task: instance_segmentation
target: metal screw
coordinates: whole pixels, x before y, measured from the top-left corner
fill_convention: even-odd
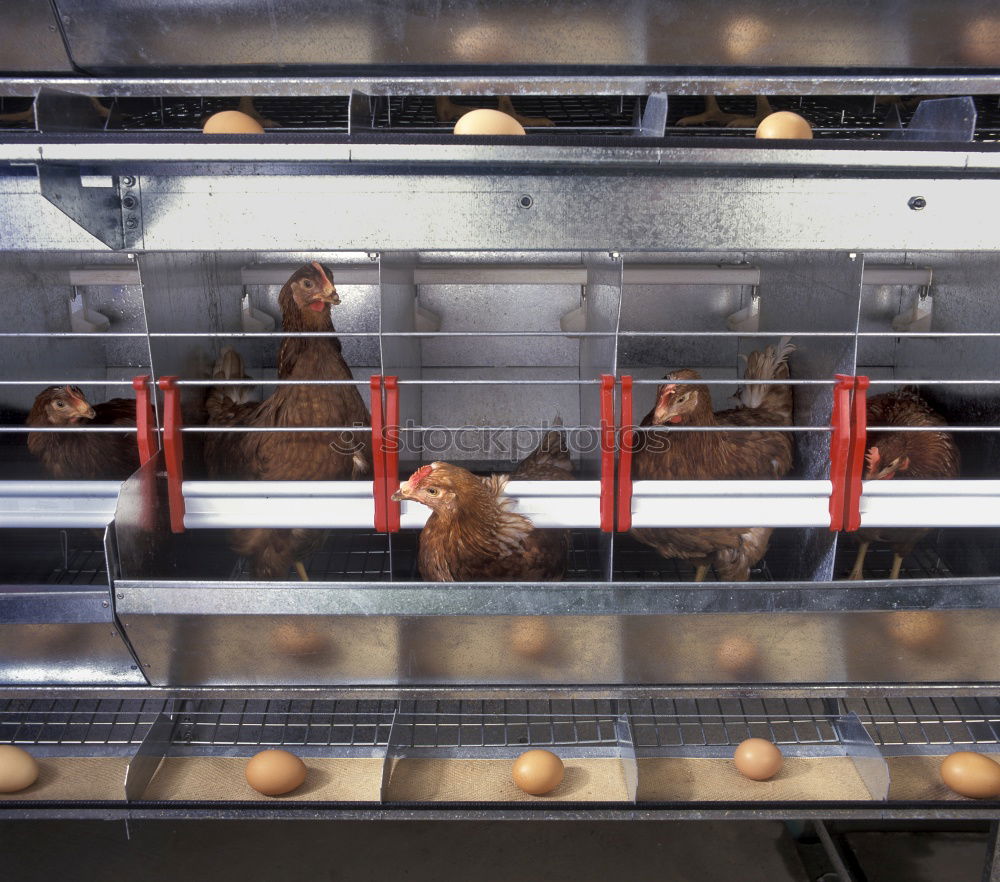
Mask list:
[[[135,177],[128,175],[122,177],[121,182],[124,187],[129,188],[134,186],[136,182]]]
[[[129,194],[122,198],[122,206],[125,208],[130,210],[135,208],[137,204],[137,200],[133,195]]]
[[[106,600],[104,601],[102,601],[102,607],[106,607],[105,608],[109,606],[109,602]]]
[[[128,217],[125,221],[125,227],[128,229],[135,229],[138,225],[138,220],[134,217]]]
[[[921,210],[925,208],[927,204],[927,202],[925,198],[921,196],[913,196],[908,201],[908,207],[912,210]]]
[[[525,194],[519,197],[518,204],[522,209],[528,209],[532,207],[533,203],[533,197],[527,194]]]
[[[123,599],[124,595],[121,593],[119,593],[115,596],[119,599]]]

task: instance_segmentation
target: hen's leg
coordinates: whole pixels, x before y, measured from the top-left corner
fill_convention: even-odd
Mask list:
[[[705,581],[708,572],[710,568],[710,564],[697,565],[694,580],[696,582],[701,582]]]
[[[498,103],[498,109],[514,118],[524,127],[551,127],[555,124],[548,117],[529,117],[518,114],[513,106],[510,96],[500,96]]]
[[[900,570],[904,557],[898,553],[894,553],[894,557],[889,579],[895,580],[899,578]]]
[[[302,561],[297,560],[294,564],[294,567],[301,581],[307,582],[310,581],[305,567]]]
[[[686,126],[699,125],[710,122],[726,124],[731,120],[739,117],[739,115],[722,111],[715,95],[706,95],[705,100],[705,109],[703,113],[685,117],[678,120],[676,126]]]
[[[863,579],[863,567],[865,558],[869,548],[870,542],[865,541],[860,543],[857,556],[853,567],[848,577],[849,580],[859,580]]]
[[[765,117],[770,115],[773,111],[766,96],[757,96],[756,101],[755,114],[752,116],[736,116],[727,122],[727,127],[746,127],[757,126]]]

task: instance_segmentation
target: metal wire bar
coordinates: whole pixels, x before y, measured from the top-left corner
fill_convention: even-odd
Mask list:
[[[138,431],[136,427],[124,426],[89,426],[83,425],[61,427],[47,426],[0,426],[0,432],[12,434],[43,433],[75,433],[79,432],[94,433],[125,434],[134,434]]]

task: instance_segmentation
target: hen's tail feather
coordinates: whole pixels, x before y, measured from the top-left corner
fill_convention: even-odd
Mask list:
[[[530,455],[520,462],[510,477],[515,480],[557,480],[571,477],[573,469],[567,442],[566,433],[558,428],[547,431],[539,445]]]
[[[210,424],[231,424],[238,407],[249,402],[253,386],[238,386],[226,385],[211,387],[207,396],[205,406]],[[243,360],[237,351],[230,347],[225,347],[213,368],[213,379],[235,380],[240,379],[251,379],[245,372]]]
[[[745,381],[760,380],[775,380],[788,379],[790,375],[788,360],[790,356],[796,349],[788,337],[782,337],[777,346],[769,345],[763,349],[752,352],[747,359],[747,364],[744,377]],[[785,424],[792,424],[792,388],[786,385],[765,385],[746,382],[737,393],[737,397],[742,407],[749,409],[761,409],[779,415]]]

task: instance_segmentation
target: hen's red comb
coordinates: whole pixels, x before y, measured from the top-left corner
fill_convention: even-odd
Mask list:
[[[433,467],[430,465],[425,465],[413,473],[410,478],[408,483],[413,487],[417,487],[429,477],[433,471]]]
[[[871,474],[877,468],[880,458],[880,453],[877,447],[873,446],[866,452],[865,459],[866,467],[869,474]]]
[[[333,287],[333,282],[327,276],[321,264],[316,261],[312,261],[311,264],[317,271],[323,281]]]

